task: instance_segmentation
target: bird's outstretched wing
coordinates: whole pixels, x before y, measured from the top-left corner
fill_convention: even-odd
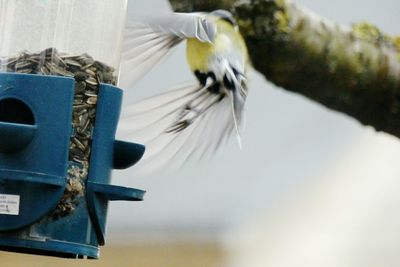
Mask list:
[[[121,73],[123,73],[120,78],[119,85],[125,89],[129,89],[133,87],[134,83],[150,70],[154,66],[165,58],[170,50],[186,38],[196,38],[204,42],[212,42],[216,34],[216,26],[214,21],[205,14],[201,13],[169,13],[164,15],[152,16],[143,18],[137,17],[128,20],[123,43],[121,63]]]
[[[178,168],[189,159],[199,159],[204,156],[215,151],[233,131],[235,126],[231,109],[231,100],[227,96],[214,94],[197,83],[192,82],[181,85],[175,89],[132,105],[123,111],[118,131],[119,138],[145,144],[146,152],[138,167],[150,172],[161,167],[170,167],[174,169]]]

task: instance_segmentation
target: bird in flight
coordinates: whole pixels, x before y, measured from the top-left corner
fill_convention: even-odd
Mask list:
[[[194,75],[193,82],[184,83],[169,91],[143,100],[123,108],[118,131],[121,137],[146,145],[146,152],[140,164],[147,164],[149,168],[154,169],[174,163],[175,167],[179,167],[189,159],[203,157],[208,153],[212,153],[234,132],[241,147],[241,141],[240,134],[243,123],[243,112],[248,90],[246,84],[246,74],[249,64],[247,48],[236,23],[231,13],[224,10],[217,10],[209,13],[171,13],[139,19],[129,20],[125,35],[121,67],[121,73],[126,74],[121,78],[120,87],[127,89],[131,89],[137,81],[152,68],[168,56],[169,52],[180,43],[186,42],[186,52],[187,62]]]

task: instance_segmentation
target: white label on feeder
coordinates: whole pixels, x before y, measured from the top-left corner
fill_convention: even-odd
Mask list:
[[[19,211],[20,197],[19,195],[1,194],[0,195],[0,214],[13,215],[19,215]]]

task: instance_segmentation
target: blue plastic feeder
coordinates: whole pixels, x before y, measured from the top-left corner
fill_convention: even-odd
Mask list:
[[[110,184],[110,176],[112,168],[119,169],[127,168],[139,161],[144,152],[144,146],[137,144],[114,140],[121,104],[122,92],[119,88],[106,84],[100,84],[96,110],[95,126],[92,134],[92,138],[89,173],[85,182],[85,193],[75,199],[79,203],[71,214],[58,218],[51,216],[62,198],[67,185],[67,176],[69,148],[72,127],[71,126],[74,89],[74,78],[10,73],[0,73],[0,250],[73,258],[99,258],[99,246],[105,244],[105,226],[108,200],[122,200],[139,201],[143,199],[144,191]]]

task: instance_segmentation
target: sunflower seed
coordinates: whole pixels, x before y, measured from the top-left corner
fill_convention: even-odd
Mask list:
[[[91,96],[93,97],[89,97],[86,101],[87,104],[94,105],[97,103],[97,96]]]

